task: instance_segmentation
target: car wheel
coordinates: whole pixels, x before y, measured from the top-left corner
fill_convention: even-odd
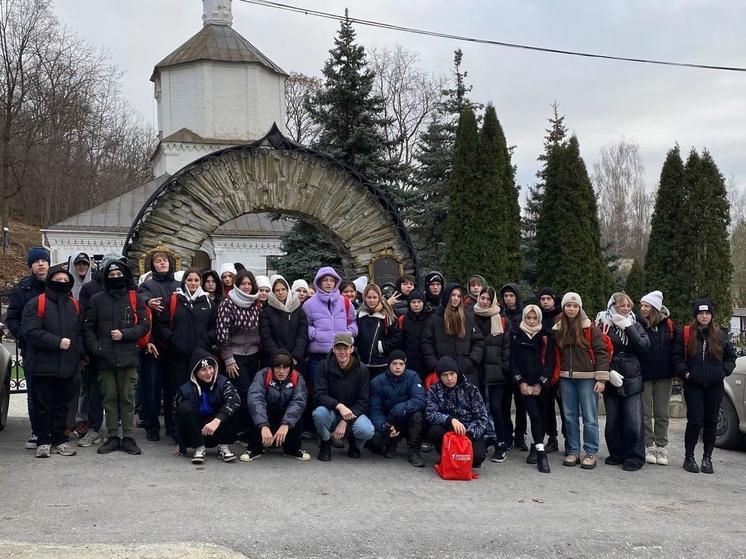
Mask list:
[[[728,396],[724,395],[718,415],[716,446],[726,449],[730,449],[735,447],[739,444],[741,437],[737,412],[733,404]]]

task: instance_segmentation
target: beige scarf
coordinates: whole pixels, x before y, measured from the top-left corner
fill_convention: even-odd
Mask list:
[[[522,320],[519,327],[527,336],[531,339],[542,330],[542,313],[540,308],[536,305],[531,304],[524,307],[522,314]],[[538,323],[537,326],[531,327],[526,324],[525,318],[530,311],[534,311],[538,319]]]
[[[502,324],[502,318],[500,314],[500,308],[497,302],[497,297],[495,297],[489,308],[484,308],[480,306],[478,301],[473,307],[475,315],[486,317],[490,317],[490,331],[491,335],[496,336],[503,334],[504,332]]]

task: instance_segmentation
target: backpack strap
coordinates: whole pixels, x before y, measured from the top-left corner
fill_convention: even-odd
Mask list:
[[[170,319],[170,323],[171,329],[173,326],[174,316],[177,306],[178,301],[177,299],[177,295],[175,292],[171,294],[169,306]]]
[[[595,353],[593,349],[592,342],[592,326],[584,329],[584,333],[587,344],[587,348],[591,362],[595,368],[596,357],[595,359]]]
[[[129,298],[130,306],[132,310],[133,320],[133,325],[137,325],[139,321],[139,318],[137,314],[137,293],[133,290],[129,290]]]
[[[81,311],[80,306],[80,304],[78,300],[71,296],[70,295],[70,300],[75,310],[76,314],[76,315],[80,316]]]
[[[265,387],[265,391],[269,387],[272,381],[272,370],[270,366],[265,375],[265,381],[264,383]],[[298,372],[295,370],[293,370],[290,379],[293,386],[297,386],[298,380]]]
[[[669,334],[670,340],[672,340],[673,342],[675,330],[675,324],[673,320],[669,318],[667,320],[669,328]]]
[[[399,330],[403,331],[403,327],[404,321],[406,315],[404,313],[397,318],[397,322]]]
[[[683,328],[682,334],[684,345],[684,353],[685,357],[687,355],[688,343],[689,341],[691,328],[689,324],[686,324]]]
[[[343,295],[342,297],[345,310],[345,316],[347,325],[348,327],[351,323],[349,319],[350,300],[347,297]]]
[[[541,343],[540,362],[543,368],[546,364],[546,357],[548,342],[548,336],[544,334],[541,338]]]
[[[46,305],[46,295],[43,293],[38,296],[37,301],[37,314],[39,318],[43,318],[45,313]]]

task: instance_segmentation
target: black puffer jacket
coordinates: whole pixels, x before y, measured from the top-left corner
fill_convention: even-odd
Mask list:
[[[23,312],[26,305],[30,300],[44,292],[45,288],[44,282],[32,274],[22,279],[13,290],[11,294],[6,316],[6,324],[12,335],[17,339],[21,355],[25,357],[25,338],[23,334],[22,323]]]
[[[340,368],[334,355],[330,353],[324,361],[322,361],[316,375],[314,387],[314,397],[317,404],[334,411],[340,402],[348,407],[357,417],[367,413],[369,405],[369,374],[366,366],[361,363],[357,355],[353,352],[351,369],[344,371]]]
[[[685,345],[684,338],[684,329],[682,329],[682,335],[676,338],[673,352],[674,358],[674,366],[676,374],[683,378],[689,373],[688,377],[685,382],[703,386],[708,386],[720,383],[733,372],[737,355],[725,332],[721,329],[719,333],[719,342],[723,350],[723,357],[719,360],[711,356],[707,350],[706,330],[702,330],[694,326],[691,330],[690,337],[698,335],[701,345],[701,350],[692,357],[688,357],[686,350],[691,340]]]
[[[484,353],[484,344],[482,331],[474,321],[474,314],[465,311],[465,336],[461,338],[446,334],[443,316],[437,313],[426,325],[422,345],[422,351],[426,366],[429,372],[435,370],[438,359],[444,356],[450,356],[458,362],[460,370],[470,383],[477,385],[478,381],[478,367],[482,361]]]
[[[515,335],[518,331],[523,318],[522,314],[523,304],[519,285],[512,283],[507,283],[500,288],[500,295],[503,300],[501,307],[503,315],[511,321],[513,329],[511,334]],[[516,297],[516,304],[513,309],[509,309],[504,303],[504,294],[506,291],[510,291],[514,293]]]
[[[26,354],[24,360],[24,368],[28,374],[65,378],[72,377],[78,369],[85,353],[82,336],[82,312],[68,294],[60,294],[47,288],[44,294],[44,316],[39,316],[39,300],[41,296],[33,297],[24,308],[22,320],[23,337],[26,341]],[[67,273],[72,287],[73,277],[61,266],[55,266],[49,269],[48,278],[59,272]],[[70,347],[66,350],[60,349],[60,343],[63,338],[71,339]]]
[[[491,335],[491,317],[475,315],[474,319],[476,324],[482,332],[484,339],[484,354],[482,362],[479,386],[504,384],[510,382],[510,362],[512,330],[511,322],[507,319],[503,319],[503,325],[504,333],[496,336]]]
[[[217,306],[214,301],[209,301],[206,294],[190,301],[183,293],[176,293],[172,295],[176,302],[173,317],[171,317],[171,298],[164,301],[164,310],[157,322],[157,329],[156,334],[164,346],[168,348],[178,359],[188,360],[195,348],[205,348],[209,350],[216,345],[216,328]]]
[[[551,380],[555,361],[554,338],[553,333],[543,330],[531,338],[520,328],[518,333],[514,336],[511,349],[511,371],[514,384],[520,384],[524,382],[530,385],[540,384],[547,385]]]
[[[136,320],[131,306],[128,289],[114,289],[108,282],[107,274],[113,263],[109,263],[102,271],[105,290],[92,298],[86,311],[83,331],[85,343],[88,353],[94,356],[101,367],[136,367],[139,362],[139,351],[136,341],[148,332],[150,325],[144,302],[138,296],[137,303]],[[119,342],[111,339],[111,331],[116,329],[122,331],[123,337]],[[123,270],[129,284],[131,280],[131,273],[127,267],[119,263]]]
[[[405,353],[407,357],[407,368],[413,370],[419,374],[422,380],[433,370],[428,368],[425,362],[422,350],[422,343],[426,327],[433,315],[432,310],[424,309],[419,313],[415,313],[409,310],[401,322],[401,348]]]
[[[640,358],[643,380],[646,381],[673,378],[673,350],[675,339],[680,335],[671,320],[667,318],[660,322],[657,326],[650,328],[641,316],[637,316],[637,320],[643,327],[648,337],[650,344],[648,351],[644,358]]]
[[[292,383],[293,377],[292,371],[284,381],[280,381],[274,378],[270,367],[261,370],[255,375],[248,392],[247,404],[254,425],[258,428],[269,425],[269,416],[282,415],[281,423],[293,428],[302,417],[307,403],[307,390],[302,376],[296,372],[296,382]],[[267,375],[269,375],[269,383],[267,383]]]
[[[146,269],[151,272],[151,277],[139,286],[138,290],[146,304],[151,298],[162,298],[162,305],[166,307],[171,294],[175,292],[180,287],[180,283],[174,279],[175,268],[176,266],[175,261],[170,255],[168,256],[169,266],[169,271],[164,273],[154,272],[152,255],[146,260]]]
[[[357,320],[358,334],[355,340],[358,355],[363,363],[380,372],[388,366],[388,354],[395,349],[399,349],[401,342],[401,334],[395,321],[390,321],[383,311],[371,314],[364,308],[358,312]]]
[[[261,338],[262,350],[266,358],[270,358],[279,351],[286,351],[292,356],[296,363],[296,367],[300,367],[303,363],[308,342],[308,324],[306,315],[301,306],[299,306],[291,312],[276,307],[273,299],[261,312],[259,326]]]

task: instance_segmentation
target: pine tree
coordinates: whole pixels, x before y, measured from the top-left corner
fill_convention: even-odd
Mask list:
[[[624,290],[632,299],[636,304],[645,293],[644,290],[644,272],[642,267],[636,258],[633,263],[624,285]]]
[[[705,149],[700,157],[692,148],[685,169],[685,178],[688,193],[685,226],[687,240],[684,259],[687,263],[690,299],[708,297],[714,301],[718,321],[725,324],[729,321],[731,308],[730,287],[732,268],[728,235],[728,226],[730,222],[730,209],[723,177],[709,152]]]
[[[660,290],[664,297],[664,302],[675,320],[681,321],[690,319],[688,264],[684,259],[687,244],[691,242],[685,223],[689,223],[685,218],[687,199],[684,164],[681,158],[679,146],[675,145],[668,153],[662,168],[651,223],[651,228],[644,267],[645,273],[644,283],[646,292]]]
[[[564,123],[565,115],[559,115],[559,105],[555,100],[552,104],[552,115],[547,119],[550,125],[544,138],[544,151],[537,158],[542,164],[536,175],[538,179],[537,183],[529,187],[523,219],[521,221],[524,263],[524,277],[529,284],[537,288],[543,287],[536,283],[537,264],[536,231],[536,224],[541,211],[545,181],[546,166],[551,150],[565,140],[568,131]]]
[[[342,269],[342,262],[340,258],[338,249],[331,240],[323,234],[314,226],[304,221],[298,221],[282,238],[282,248],[285,254],[275,258],[272,264],[279,274],[290,280],[305,279],[310,283],[313,279],[318,269],[323,266],[331,266],[341,273]],[[312,248],[309,243],[313,243]]]
[[[447,225],[446,268],[449,278],[462,279],[467,277],[483,264],[483,256],[478,249],[482,248],[480,225],[474,218],[474,204],[479,203],[480,188],[479,157],[479,140],[476,117],[473,110],[467,106],[462,111],[457,130],[454,148],[453,165],[450,181]]]
[[[559,293],[577,291],[584,300],[584,307],[589,315],[605,307],[608,296],[612,289],[613,281],[601,254],[599,225],[595,197],[585,164],[580,156],[579,145],[576,137],[572,136],[569,140],[551,148],[544,172],[544,197],[536,226],[537,260],[540,264],[537,271],[537,285],[551,286]]]
[[[516,282],[521,278],[522,266],[522,254],[520,250],[520,210],[514,178],[514,169],[504,134],[493,105],[488,105],[485,112],[483,124],[480,134],[479,157],[478,167],[480,188],[476,199],[472,201],[473,219],[468,226],[477,228],[478,245],[472,248],[482,255],[480,266],[468,274],[479,272],[484,275],[492,285],[501,285],[509,281]]]

